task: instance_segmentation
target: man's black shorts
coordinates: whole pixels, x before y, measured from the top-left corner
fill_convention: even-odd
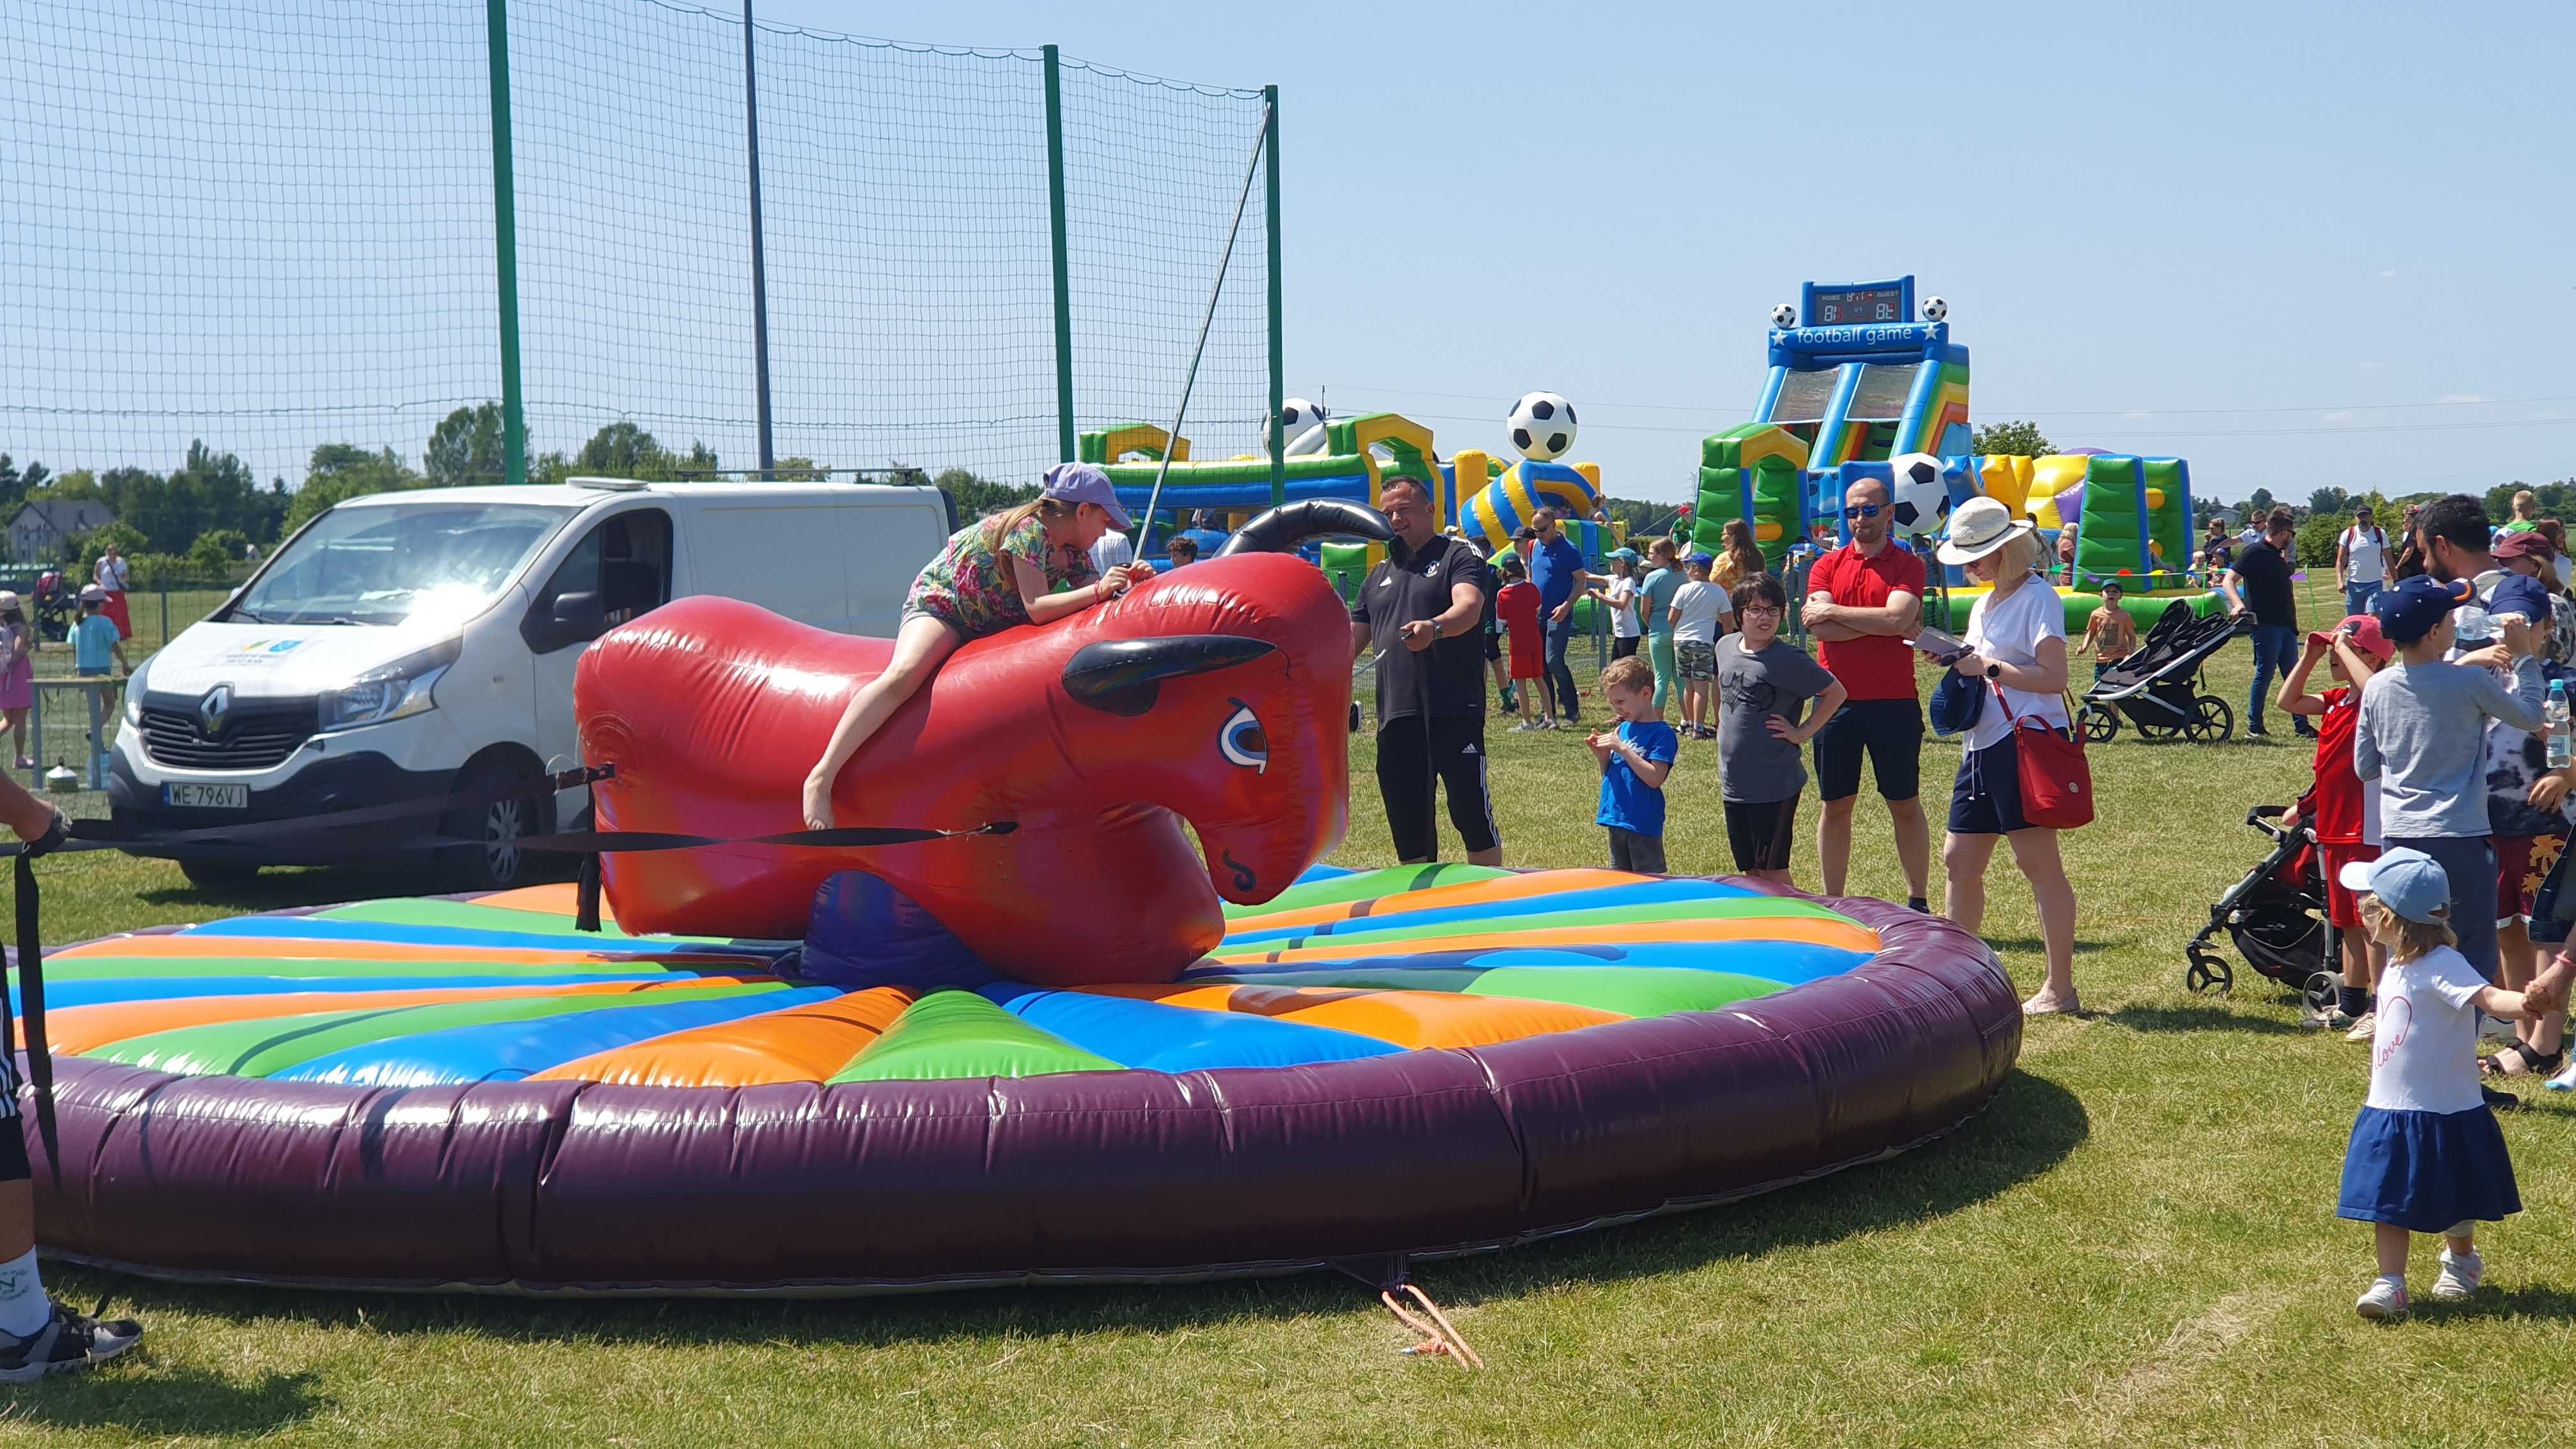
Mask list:
[[[1488,791],[1483,716],[1431,716],[1406,715],[1382,722],[1377,737],[1377,774],[1398,859],[1409,862],[1434,860],[1438,849],[1433,793],[1435,778],[1446,794],[1450,819],[1468,853],[1490,851],[1500,845]]]
[[[1880,796],[1890,801],[1910,799],[1919,795],[1919,766],[1924,727],[1922,709],[1917,699],[1849,701],[1813,736],[1815,771],[1822,799],[1831,802],[1858,794],[1863,753],[1867,752]]]

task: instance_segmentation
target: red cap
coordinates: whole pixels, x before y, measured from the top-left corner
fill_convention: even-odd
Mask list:
[[[2492,557],[2504,559],[2540,554],[2546,555],[2554,552],[2546,536],[2535,531],[2506,533],[2492,547]]]
[[[2349,630],[2355,647],[2363,654],[2379,661],[2385,661],[2392,657],[2394,651],[2381,629],[2378,620],[2370,614],[2354,614],[2346,617],[2336,626],[2336,630],[2314,632],[2310,636],[2311,640],[2330,648],[2331,635],[2336,631]]]

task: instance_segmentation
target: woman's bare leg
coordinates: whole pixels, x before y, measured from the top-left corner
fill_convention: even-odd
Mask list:
[[[2071,975],[2077,900],[2064,870],[2056,829],[2034,828],[2008,834],[2017,865],[2032,886],[2047,960],[2047,979],[2036,1000],[2074,1000],[2077,992]]]
[[[885,670],[854,692],[824,754],[806,780],[801,806],[807,829],[833,829],[832,790],[840,771],[894,712],[909,700],[962,642],[957,632],[938,620],[916,615],[905,620],[896,636],[894,652]]]
[[[1990,834],[1949,834],[1945,836],[1942,855],[1947,883],[1945,908],[1948,918],[1973,934],[1980,934],[1985,903],[1984,875],[1998,837]]]

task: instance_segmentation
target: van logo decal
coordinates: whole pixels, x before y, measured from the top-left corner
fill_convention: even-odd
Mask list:
[[[220,736],[225,726],[233,701],[233,688],[228,684],[220,684],[209,690],[201,699],[196,707],[196,718],[203,735],[210,739]]]

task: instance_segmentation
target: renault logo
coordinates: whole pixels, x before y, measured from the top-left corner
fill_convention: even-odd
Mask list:
[[[210,739],[220,736],[225,726],[233,701],[233,688],[228,684],[219,684],[207,692],[201,699],[195,712],[202,734]]]

